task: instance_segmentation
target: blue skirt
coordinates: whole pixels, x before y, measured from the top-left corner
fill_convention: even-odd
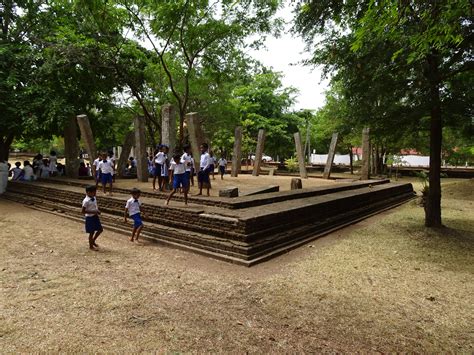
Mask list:
[[[85,227],[86,233],[92,233],[96,231],[102,231],[103,229],[99,218],[98,215],[94,215],[96,216],[86,217],[85,218]]]
[[[143,225],[143,223],[141,218],[141,214],[139,213],[137,213],[130,216],[133,219],[134,223],[134,228],[137,228]]]

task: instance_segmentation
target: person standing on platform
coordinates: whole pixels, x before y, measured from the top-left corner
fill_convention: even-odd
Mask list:
[[[227,161],[223,156],[219,159],[218,164],[219,168],[219,172],[221,176],[221,180],[223,180],[223,177],[225,173],[225,170],[227,165]]]
[[[199,191],[198,195],[202,195],[202,190],[204,186],[207,190],[207,196],[209,196],[210,185],[209,172],[210,174],[211,157],[207,151],[208,147],[207,143],[203,143],[200,148],[201,149],[200,166],[200,170],[198,173],[198,179]]]
[[[110,183],[110,191],[109,195],[112,196],[113,181],[112,178],[114,171],[114,169],[111,162],[107,159],[107,154],[104,153],[102,156],[102,161],[99,162],[98,168],[100,172],[101,176],[101,180],[103,187],[103,191],[105,195],[106,193],[106,185]]]

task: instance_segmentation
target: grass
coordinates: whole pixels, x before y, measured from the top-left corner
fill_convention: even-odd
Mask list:
[[[271,261],[248,269],[177,250],[154,245],[133,246],[122,236],[107,232],[100,238],[101,252],[89,252],[82,225],[1,200],[0,231],[0,349],[4,352],[60,351],[69,352],[286,352],[451,352],[472,353],[474,349],[474,306],[471,298],[474,293],[474,180],[443,180],[443,218],[446,228],[431,231],[423,226],[423,209],[414,201],[327,236]]]

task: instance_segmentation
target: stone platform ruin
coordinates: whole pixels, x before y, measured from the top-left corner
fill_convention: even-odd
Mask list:
[[[163,206],[165,194],[143,192],[141,197],[145,226],[142,233],[144,238],[235,263],[248,266],[264,261],[293,249],[316,238],[385,210],[399,205],[414,197],[413,186],[408,183],[392,183],[387,180],[368,180],[348,183],[337,183],[330,186],[318,187],[232,198],[205,198],[191,197],[189,206],[185,207],[182,203],[176,202],[170,206]],[[10,182],[4,197],[43,210],[76,220],[82,221],[81,208],[85,184],[78,182],[57,179],[32,183]],[[128,190],[115,189],[114,196],[103,196],[99,191],[97,198],[102,213],[101,220],[106,229],[129,235],[131,225],[123,223],[123,210],[125,202],[129,197]],[[82,226],[78,226],[78,234],[82,232]],[[183,197],[176,196],[178,201]]]

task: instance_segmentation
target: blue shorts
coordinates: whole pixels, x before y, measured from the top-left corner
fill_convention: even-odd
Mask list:
[[[102,173],[101,176],[101,180],[103,185],[106,185],[108,183],[112,183],[112,174],[110,173]]]
[[[186,173],[182,173],[184,174],[175,174],[173,177],[173,189],[177,189],[180,187],[187,188],[189,185],[189,179]]]
[[[139,213],[137,213],[129,217],[132,218],[134,222],[134,228],[137,228],[143,225],[142,219],[141,218],[141,214]]]
[[[98,215],[96,215],[89,217],[85,217],[85,229],[86,233],[92,233],[96,231],[102,231],[103,229],[99,218]]]
[[[227,167],[223,166],[219,166],[219,170],[222,175],[226,174],[225,173],[225,168]]]

